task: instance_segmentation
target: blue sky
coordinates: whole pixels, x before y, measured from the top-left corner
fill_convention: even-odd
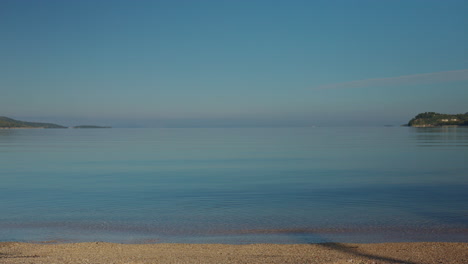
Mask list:
[[[428,111],[451,113],[468,112],[468,1],[399,0],[363,1],[227,1],[221,0],[153,1],[61,0],[51,1],[1,0],[0,5],[0,115],[33,121],[55,122],[67,125],[95,123],[117,126],[258,126],[319,125],[376,125],[404,123],[418,113]]]

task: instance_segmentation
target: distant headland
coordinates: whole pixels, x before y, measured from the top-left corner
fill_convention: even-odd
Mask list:
[[[55,124],[49,123],[29,122],[16,120],[11,118],[0,116],[0,128],[51,128],[67,128],[67,127]]]
[[[0,129],[27,129],[42,128],[46,129],[57,128],[69,128],[64,126],[56,124],[50,123],[31,122],[21,121],[6,117],[0,116]],[[71,127],[74,128],[80,129],[83,128],[110,128],[112,127],[103,126],[85,125],[82,125],[78,126]]]
[[[468,126],[468,112],[464,114],[443,114],[432,112],[424,112],[426,113],[421,113],[417,115],[406,124],[411,127],[433,127],[454,126]]]

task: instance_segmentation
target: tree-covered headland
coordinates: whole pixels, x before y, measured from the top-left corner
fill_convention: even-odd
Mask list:
[[[0,116],[0,129],[28,128],[68,128],[64,126],[51,123],[29,122],[17,120],[10,118],[2,116]],[[96,128],[112,128],[108,126],[83,125],[79,125],[81,126],[74,126],[73,128],[79,129]]]
[[[468,112],[464,114],[443,114],[432,112],[424,112],[426,113],[421,113],[417,115],[409,121],[408,126],[417,127],[430,127],[451,126],[468,126]]]
[[[21,121],[6,117],[0,116],[0,128],[67,128],[65,127],[60,125],[49,123],[29,122]]]

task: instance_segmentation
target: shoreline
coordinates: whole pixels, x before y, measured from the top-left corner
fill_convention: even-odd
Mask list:
[[[38,263],[158,263],[310,263],[332,263],[336,264],[345,263],[377,264],[384,263],[428,264],[451,263],[468,263],[468,243],[446,242],[414,242],[359,244],[343,243],[305,244],[253,244],[243,245],[221,244],[122,244],[102,242],[66,243],[43,242],[39,243],[0,242],[0,262],[7,264]]]

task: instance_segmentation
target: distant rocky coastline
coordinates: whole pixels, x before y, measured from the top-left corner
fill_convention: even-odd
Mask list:
[[[49,123],[31,122],[21,121],[6,117],[0,116],[0,128],[4,129],[19,128],[25,129],[38,128],[67,128],[67,127],[55,124]]]
[[[408,122],[407,126],[414,127],[435,127],[456,126],[468,126],[468,112],[464,114],[443,114],[432,112],[424,112],[426,113],[421,113],[416,116]]]
[[[39,129],[64,128],[68,128],[68,127],[56,124],[51,123],[29,122],[17,120],[11,118],[0,116],[0,129]],[[107,126],[84,125],[79,125],[81,126],[75,126],[71,128],[75,128],[78,129],[99,128],[112,128]]]

